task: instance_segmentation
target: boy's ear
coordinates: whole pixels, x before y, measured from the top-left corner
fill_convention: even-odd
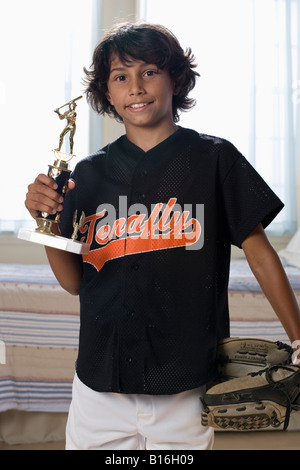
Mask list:
[[[106,91],[105,95],[107,99],[110,103],[112,106],[113,104],[112,99],[110,94],[109,91]]]
[[[173,82],[173,95],[178,95],[179,91],[177,87],[175,82]]]

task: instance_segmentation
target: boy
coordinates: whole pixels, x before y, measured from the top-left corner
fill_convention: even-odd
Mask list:
[[[240,153],[228,142],[177,126],[179,111],[189,109],[194,103],[187,95],[194,86],[197,74],[190,49],[184,53],[175,37],[162,26],[148,24],[127,24],[117,26],[105,36],[95,50],[91,70],[86,72],[88,101],[97,112],[110,114],[124,123],[126,134],[78,164],[73,173],[61,218],[60,231],[65,236],[71,236],[74,209],[85,212],[86,220],[80,236],[91,243],[91,251],[82,257],[46,247],[50,264],[61,285],[72,294],[80,294],[81,318],[79,349],[67,430],[67,449],[212,449],[213,430],[201,426],[201,406],[199,398],[208,382],[216,376],[216,350],[219,339],[230,336],[227,294],[231,243],[243,248],[250,265],[292,342],[300,338],[300,315],[298,306],[278,257],[268,242],[263,230],[283,207],[282,203]],[[29,188],[25,204],[34,218],[39,210],[50,213],[62,210],[62,201],[56,193],[53,181],[41,174]]]

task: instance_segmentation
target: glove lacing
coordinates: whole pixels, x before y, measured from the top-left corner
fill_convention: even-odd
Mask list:
[[[290,419],[290,415],[292,407],[291,399],[286,389],[285,388],[285,384],[279,381],[275,382],[272,378],[272,371],[278,371],[278,369],[284,369],[293,372],[295,370],[288,366],[284,365],[275,365],[263,370],[256,372],[248,374],[252,376],[258,375],[262,375],[266,371],[266,379],[270,386],[278,391],[283,394],[286,401],[286,411],[284,423],[283,430],[286,430],[289,424]]]

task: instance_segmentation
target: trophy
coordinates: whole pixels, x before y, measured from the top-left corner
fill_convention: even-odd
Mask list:
[[[66,193],[68,185],[68,181],[71,171],[68,166],[70,161],[75,155],[73,154],[74,140],[74,136],[76,128],[76,101],[83,97],[79,96],[53,111],[57,113],[60,119],[67,119],[67,123],[60,135],[59,140],[59,145],[57,149],[53,150],[55,158],[53,164],[49,166],[48,174],[57,184],[57,192],[64,197]],[[89,251],[90,245],[77,241],[78,231],[83,224],[85,219],[84,211],[77,222],[77,209],[73,216],[73,226],[74,230],[71,239],[65,238],[54,234],[52,227],[59,222],[60,216],[59,212],[53,215],[45,212],[40,212],[37,218],[39,225],[35,230],[21,228],[18,234],[18,238],[78,254],[84,254]],[[65,153],[61,151],[64,139],[69,132],[69,153]],[[63,113],[59,111],[67,106],[67,110]]]

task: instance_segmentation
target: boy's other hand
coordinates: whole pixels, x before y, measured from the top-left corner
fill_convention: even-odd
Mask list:
[[[26,195],[25,206],[33,218],[36,219],[40,211],[41,212],[45,212],[49,214],[54,214],[57,212],[62,210],[64,198],[56,192],[57,185],[53,179],[48,176],[44,174],[40,174],[33,183],[28,186],[28,191]],[[71,179],[68,182],[68,191],[74,189],[75,185],[75,181]]]

